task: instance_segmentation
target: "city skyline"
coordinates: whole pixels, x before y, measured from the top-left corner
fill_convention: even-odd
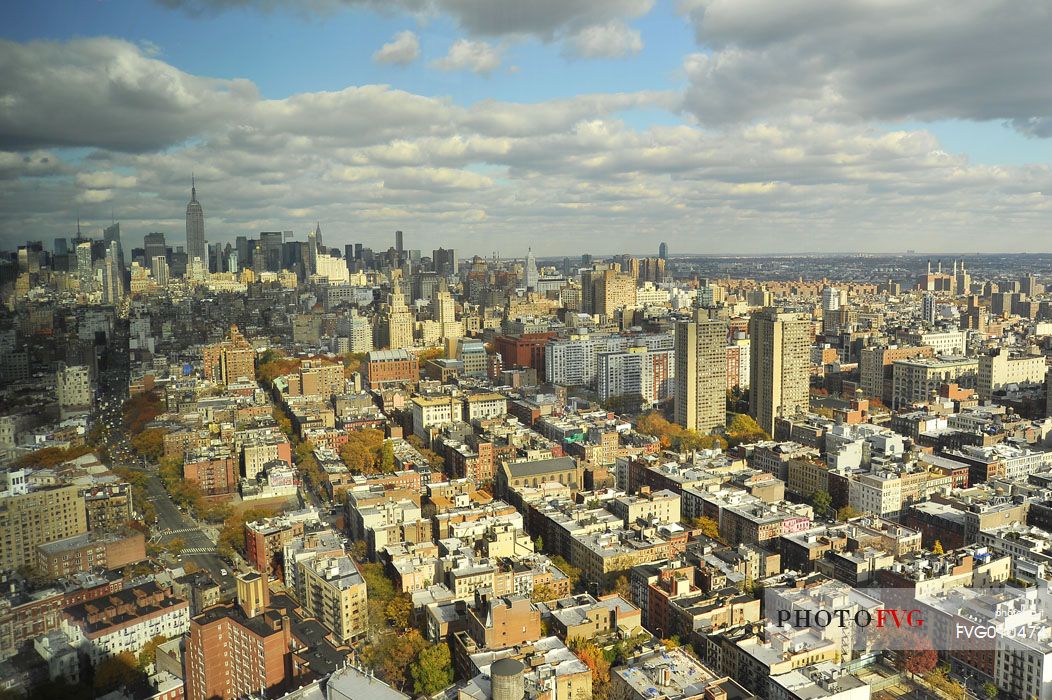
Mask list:
[[[445,242],[458,250],[524,255],[526,237],[539,258],[593,249],[597,230],[610,251],[649,250],[666,240],[674,253],[748,253],[837,250],[882,253],[910,250],[1040,251],[1052,221],[1051,96],[1044,78],[1052,16],[1040,5],[991,11],[942,2],[914,5],[802,2],[791,8],[716,0],[538,3],[529,12],[453,0],[393,3],[382,13],[367,1],[306,4],[166,0],[146,5],[119,0],[86,5],[66,1],[50,9],[23,3],[8,10],[0,47],[0,197],[0,246],[70,235],[77,216],[101,226],[115,211],[127,238],[180,230],[189,172],[207,194],[209,240],[224,241],[265,230],[306,231],[321,219],[331,241],[377,240],[404,229],[426,250]],[[260,52],[259,35],[281,49]],[[1011,35],[1011,51],[998,38]]]

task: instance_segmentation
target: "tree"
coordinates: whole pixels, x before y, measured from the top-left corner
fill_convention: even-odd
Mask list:
[[[727,430],[728,439],[731,446],[755,442],[770,439],[770,436],[759,425],[752,417],[744,413],[734,414],[728,425]]]
[[[554,599],[557,597],[555,592],[548,584],[539,584],[534,586],[533,591],[531,596],[531,600],[536,603],[549,601]]]
[[[839,509],[836,514],[837,519],[843,521],[844,521],[858,517],[862,514],[852,506],[848,505]]]
[[[144,672],[150,666],[155,663],[157,647],[167,641],[167,637],[163,635],[158,635],[146,643],[143,647],[138,656],[137,662],[137,667],[139,671]]]
[[[443,643],[423,648],[410,668],[410,674],[413,680],[414,692],[420,695],[431,696],[448,687],[453,681],[453,672],[451,664],[451,657],[448,645]]]
[[[942,545],[940,540],[937,539],[933,545],[932,550],[932,554],[940,555],[944,554],[944,549]]]
[[[127,433],[134,436],[142,432],[146,426],[164,411],[165,407],[157,390],[136,394],[125,401],[122,407],[122,423]]]
[[[631,587],[627,578],[623,574],[616,579],[614,586],[614,592],[623,599],[629,602],[632,602]]]
[[[985,682],[982,687],[982,691],[985,697],[989,698],[991,700],[997,698],[999,692],[998,688],[994,683],[990,682]]]
[[[395,458],[393,448],[393,444],[390,440],[385,440],[382,446],[380,456],[380,472],[386,474],[395,472]]]
[[[148,428],[131,439],[131,445],[140,456],[152,462],[157,461],[164,453],[164,437],[167,431],[162,428]]]
[[[582,576],[582,570],[571,565],[561,555],[551,556],[551,563],[570,579],[572,588],[576,589],[580,583]]]
[[[428,645],[418,631],[411,630],[403,635],[390,634],[382,637],[379,642],[371,648],[366,661],[375,669],[381,672],[388,683],[401,691],[407,684],[411,665],[421,651]]]
[[[719,540],[720,538],[719,525],[717,521],[707,516],[701,516],[694,519],[691,524],[701,530],[702,534],[710,539]]]
[[[900,640],[893,645],[900,649],[896,665],[899,669],[915,675],[923,676],[933,671],[938,663],[938,656],[928,636],[903,631]]]
[[[106,691],[132,684],[140,675],[136,667],[137,659],[131,651],[126,651],[116,656],[110,657],[100,662],[95,669],[94,684],[95,689]]]
[[[817,514],[825,515],[832,511],[832,501],[831,496],[826,490],[818,490],[811,494],[811,504]]]
[[[592,696],[594,700],[604,700],[608,697],[610,682],[610,662],[602,651],[594,642],[582,640],[576,637],[571,639],[568,645],[570,649],[592,671]]]
[[[404,593],[399,593],[390,599],[385,606],[385,613],[392,627],[396,629],[405,629],[409,627],[409,620],[412,609],[412,602],[408,595]]]

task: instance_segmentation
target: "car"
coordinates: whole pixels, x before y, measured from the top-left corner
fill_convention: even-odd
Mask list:
[[[223,568],[220,573],[221,573],[222,576],[226,576],[229,575],[227,569]]]

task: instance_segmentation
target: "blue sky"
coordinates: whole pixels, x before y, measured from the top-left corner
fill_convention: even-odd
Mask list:
[[[961,40],[1009,30],[957,12],[949,0],[902,12],[919,33],[915,63],[904,65],[903,33],[859,0],[845,0],[830,17],[830,0],[683,0],[563,0],[548,31],[520,27],[510,0],[507,24],[483,25],[477,0],[397,0],[376,13],[366,0],[320,0],[321,12],[299,3],[191,0],[210,9],[190,11],[141,0],[62,1],[9,3],[0,30],[12,66],[43,60],[60,75],[79,65],[105,93],[118,84],[123,99],[88,104],[70,88],[70,111],[84,110],[84,120],[58,124],[25,123],[30,110],[0,117],[0,152],[7,152],[15,176],[0,181],[4,196],[28,193],[38,210],[50,197],[76,200],[89,218],[119,204],[133,228],[179,227],[179,206],[160,207],[183,166],[195,167],[212,199],[210,228],[220,240],[268,222],[297,229],[312,218],[331,218],[337,236],[415,225],[473,248],[491,246],[490,237],[515,243],[524,231],[554,237],[535,246],[544,254],[558,253],[567,240],[587,241],[595,228],[609,225],[611,253],[669,229],[681,231],[675,249],[744,246],[750,252],[798,245],[813,248],[862,228],[880,232],[860,239],[859,249],[896,249],[911,241],[910,227],[922,221],[945,247],[956,229],[979,240],[997,210],[1018,234],[1005,243],[1033,250],[1032,233],[1050,224],[1051,98],[1040,82],[1051,57],[1040,45],[1049,14],[1017,18],[1018,49],[1012,62],[978,51],[979,71],[960,55]],[[376,84],[401,91],[382,100],[438,100],[404,125],[367,139],[350,126],[347,133],[316,134],[302,96],[326,91],[341,98],[315,108],[318,121],[343,121],[347,89]],[[613,58],[582,55],[580,36],[617,27],[639,33],[643,47]],[[499,54],[499,66],[485,73],[435,67],[455,43],[467,41]],[[52,228],[69,212],[37,212],[0,208],[0,236],[26,226]],[[380,63],[373,54],[403,30],[416,35],[420,55],[406,65]],[[235,143],[247,129],[282,144],[270,172]],[[44,86],[22,87],[13,68],[0,91],[22,104],[54,105]],[[296,164],[315,169],[330,189],[321,194],[291,177],[279,193],[268,185]],[[249,80],[262,97],[227,101],[204,79]],[[500,132],[516,112],[492,105],[518,103],[553,121],[532,129],[529,118]],[[924,23],[936,25],[956,11],[959,36],[924,35]],[[691,230],[739,230],[742,236],[699,242]],[[383,150],[408,146],[420,162],[393,161]],[[482,154],[450,156],[449,144],[477,143]],[[367,123],[374,95],[348,101]],[[225,172],[219,156],[226,147],[225,161],[245,157],[244,170]],[[122,129],[144,130],[131,145],[119,138]],[[600,105],[578,106],[582,95],[604,96]],[[794,21],[811,13],[831,19],[808,25]],[[102,36],[126,42],[100,48],[90,42]],[[295,114],[302,129],[282,122],[282,114]],[[398,10],[402,7],[428,5],[424,14]],[[371,203],[356,210],[341,196]],[[446,122],[428,124],[429,108]],[[273,198],[252,206],[252,194]],[[152,122],[172,121],[149,134]]]

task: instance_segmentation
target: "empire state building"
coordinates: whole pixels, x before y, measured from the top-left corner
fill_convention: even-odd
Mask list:
[[[204,218],[202,206],[197,200],[195,182],[192,176],[191,199],[186,208],[186,250],[188,262],[192,264],[194,257],[200,258],[207,271],[208,258],[204,232]]]

